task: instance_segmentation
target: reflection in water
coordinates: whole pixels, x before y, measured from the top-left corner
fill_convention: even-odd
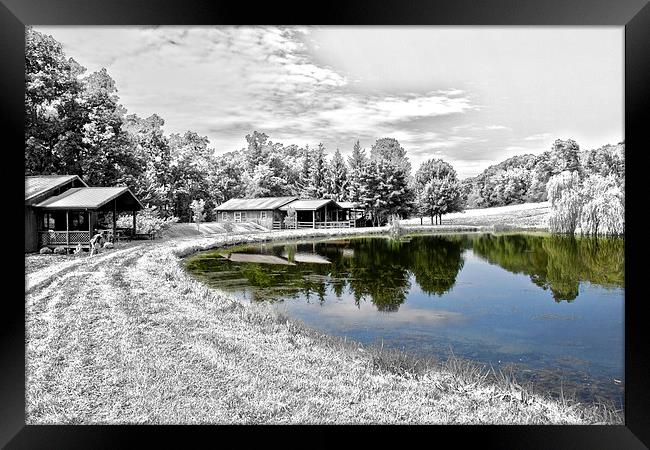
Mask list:
[[[501,367],[505,364],[514,364],[550,390],[572,383],[583,400],[589,401],[601,396],[617,401],[622,398],[623,387],[612,380],[623,380],[623,329],[624,239],[590,239],[528,233],[524,234],[481,234],[419,235],[396,239],[377,237],[256,245],[196,254],[186,261],[188,270],[207,284],[249,300],[275,302],[288,314],[316,328],[371,344],[375,343],[419,354],[443,358],[450,347],[456,355]]]
[[[619,238],[577,238],[565,236],[539,236],[520,234],[516,235],[482,235],[472,239],[472,248],[475,254],[480,255],[488,261],[514,273],[523,273],[530,276],[532,282],[545,290],[549,289],[556,301],[573,301],[578,295],[580,282],[588,282],[608,288],[615,287],[624,287],[624,240]]]
[[[500,235],[483,234],[479,235],[415,236],[399,239],[373,237],[320,242],[254,246],[221,256],[218,252],[209,252],[196,255],[188,260],[187,269],[212,285],[227,289],[229,285],[248,290],[254,300],[282,299],[302,294],[308,299],[316,298],[324,302],[327,285],[331,286],[338,299],[347,289],[358,306],[363,299],[369,299],[379,311],[394,312],[405,302],[413,279],[425,294],[441,296],[452,289],[464,264],[463,252],[468,249],[485,260],[511,272],[527,274],[536,286],[549,290],[556,301],[573,301],[579,294],[580,282],[587,282],[606,287],[624,287],[624,240],[615,238],[579,238],[549,235],[515,234]]]

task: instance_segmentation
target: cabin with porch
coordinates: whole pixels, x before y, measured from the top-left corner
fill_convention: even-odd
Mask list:
[[[282,220],[282,214],[279,208],[297,199],[299,197],[265,197],[245,199],[237,198],[231,199],[220,205],[215,209],[217,213],[217,222],[253,222],[270,229],[272,228],[274,222]]]
[[[45,247],[76,248],[79,244],[83,248],[89,248],[92,236],[99,231],[111,239],[117,239],[121,234],[136,235],[136,213],[144,207],[128,187],[90,187],[77,176],[63,175],[61,176],[25,176],[25,252],[33,252]],[[130,212],[133,218],[132,228],[125,230],[118,229],[116,225],[118,213]]]
[[[265,198],[237,199],[231,199],[216,208],[217,214],[217,222],[254,222],[269,229],[325,228],[347,228],[356,226],[356,221],[360,215],[360,210],[355,208],[355,205],[349,202],[338,202],[332,199],[300,199],[296,197],[263,197]]]

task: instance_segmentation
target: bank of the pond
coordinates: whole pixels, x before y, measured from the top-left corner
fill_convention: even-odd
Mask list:
[[[91,258],[82,258],[28,273],[40,281],[26,293],[26,424],[62,423],[540,423],[545,424],[620,423],[621,419],[603,407],[578,405],[530,394],[509,380],[493,378],[470,364],[454,361],[444,366],[428,365],[400,353],[370,349],[313,331],[263,305],[247,306],[192,279],[183,269],[181,258],[198,251],[252,242],[387,232],[385,228],[383,229],[305,230],[216,236],[159,242],[145,242],[112,250]],[[480,227],[437,226],[434,231],[480,231]],[[421,231],[432,231],[431,227],[413,227]]]

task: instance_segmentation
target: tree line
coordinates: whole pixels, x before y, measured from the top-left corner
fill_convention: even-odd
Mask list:
[[[573,139],[563,140],[557,139],[550,149],[538,155],[531,154],[514,156],[489,167],[477,176],[463,180],[462,187],[469,208],[479,208],[500,206],[528,202],[548,201],[547,184],[551,178],[564,172],[575,172],[582,177],[597,175],[605,177],[611,175],[620,180],[624,180],[625,173],[624,142],[613,145],[605,145],[597,149],[581,150],[578,144]]]
[[[51,37],[26,27],[25,168],[27,175],[52,174],[77,174],[91,186],[126,185],[149,207],[148,215],[188,222],[194,218],[197,205],[203,205],[204,220],[215,220],[214,208],[228,199],[237,197],[294,196],[356,202],[366,213],[368,224],[385,224],[392,216],[430,218],[432,223],[440,221],[443,215],[470,207],[487,207],[548,199],[547,185],[554,175],[575,171],[582,177],[590,175],[613,176],[618,180],[624,179],[623,143],[581,153],[575,141],[556,141],[552,149],[539,155],[516,156],[489,168],[477,177],[460,180],[451,164],[440,159],[428,159],[413,173],[406,151],[395,138],[378,138],[368,151],[354,142],[349,157],[344,158],[337,147],[329,158],[324,144],[297,146],[274,142],[264,132],[254,131],[245,136],[246,147],[218,155],[207,138],[194,131],[168,134],[163,133],[164,119],[155,114],[145,118],[129,113],[119,102],[116,84],[105,69],[92,73],[64,53],[61,44]]]

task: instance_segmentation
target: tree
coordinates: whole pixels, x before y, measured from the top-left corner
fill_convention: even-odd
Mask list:
[[[456,172],[450,164],[440,159],[431,159],[424,162],[419,168],[415,175],[413,184],[416,198],[416,211],[420,216],[422,224],[422,216],[430,216],[432,225],[434,221],[434,217],[438,218],[443,214],[462,210],[463,204],[463,198],[461,184],[458,182]]]
[[[323,198],[326,191],[325,178],[326,180],[326,165],[324,147],[323,143],[319,143],[317,150],[313,152],[310,158],[309,174],[308,183],[303,193],[307,197],[320,199]]]
[[[389,162],[403,172],[406,179],[411,175],[411,165],[406,155],[405,149],[401,147],[397,139],[391,138],[382,138],[377,140],[370,150],[370,159],[384,160]]]
[[[453,212],[462,211],[463,207],[460,183],[450,174],[441,178],[433,177],[425,186],[420,193],[418,200],[418,209],[420,213],[431,217],[431,223],[434,224],[434,217],[436,220],[436,224],[441,223],[442,215]]]
[[[137,179],[136,194],[144,203],[149,203],[159,208],[159,212],[164,218],[172,215],[173,192],[171,183],[172,179],[171,168],[171,154],[168,139],[163,135],[162,128],[165,121],[156,114],[144,119],[134,114],[126,115],[124,127],[128,134],[136,156],[142,167],[142,175]]]
[[[253,130],[253,133],[246,135],[246,140],[248,144],[248,147],[245,153],[246,160],[248,164],[248,170],[252,172],[256,166],[265,161],[265,157],[268,151],[268,147],[272,144],[268,140],[268,135]]]
[[[385,223],[387,217],[394,214],[402,216],[409,210],[413,200],[413,191],[409,188],[404,172],[387,160],[371,160],[362,170],[360,176],[360,184],[359,201],[365,210],[370,213],[373,225],[379,225]]]
[[[338,148],[337,149],[330,163],[327,167],[325,186],[324,198],[331,198],[337,201],[343,201],[347,196],[348,180],[347,169],[344,161]]]
[[[183,135],[173,134],[169,136],[170,160],[170,184],[172,192],[172,200],[174,215],[185,221],[191,221],[191,212],[190,203],[192,199],[201,198],[206,202],[206,219],[211,220],[210,212],[215,206],[213,191],[210,186],[209,173],[212,167],[213,150],[208,147],[209,139],[205,136],[200,136],[192,131],[187,131]]]
[[[566,171],[550,178],[547,184],[547,196],[551,204],[551,212],[549,216],[549,226],[551,231],[568,233],[573,234],[579,225],[582,203],[580,196],[580,180],[577,172],[572,172]]]
[[[353,148],[352,154],[348,159],[349,170],[348,179],[347,199],[353,202],[358,202],[360,194],[361,186],[360,180],[362,171],[367,163],[367,157],[364,150],[361,149],[359,141],[357,140]]]
[[[199,224],[203,221],[204,217],[205,200],[201,199],[196,199],[191,202],[190,207],[192,211],[193,215],[193,219],[197,226],[197,231],[199,231]]]
[[[25,134],[25,161],[27,174],[77,174],[90,184],[103,186],[119,184],[133,185],[133,180],[139,175],[139,167],[122,127],[125,110],[118,102],[117,91],[114,81],[104,69],[83,77],[86,70],[71,58],[66,59],[60,44],[50,36],[39,33],[28,27],[26,33],[26,81],[25,104],[26,113]]]
[[[624,233],[625,225],[625,198],[624,191],[616,178],[613,174],[606,176],[595,174],[585,179],[580,193],[580,198],[582,203],[580,213],[580,228],[582,234],[593,235],[619,235]]]

